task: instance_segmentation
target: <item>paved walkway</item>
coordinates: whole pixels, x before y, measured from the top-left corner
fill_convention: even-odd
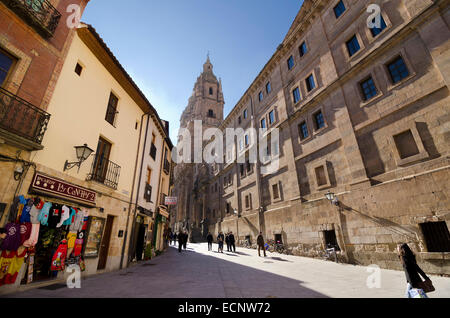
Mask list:
[[[381,288],[368,289],[366,281],[370,274],[366,267],[338,264],[307,258],[269,253],[267,258],[258,258],[256,250],[238,249],[236,254],[227,252],[223,254],[216,253],[218,245],[214,245],[214,252],[207,252],[207,244],[188,244],[188,250],[180,255],[176,249],[170,248],[167,252],[151,261],[117,272],[94,276],[82,281],[81,289],[62,288],[55,290],[36,289],[12,295],[8,297],[70,297],[87,298],[91,297],[184,298],[304,298],[344,297],[349,298],[397,298],[405,296],[405,276],[403,272],[387,270],[381,270]],[[437,291],[431,294],[429,298],[450,297],[450,278],[431,277]]]

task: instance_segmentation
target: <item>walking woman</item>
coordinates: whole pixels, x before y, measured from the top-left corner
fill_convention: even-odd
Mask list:
[[[217,238],[218,244],[219,245],[218,250],[219,253],[223,253],[224,238],[224,234],[221,232],[220,232]]]
[[[406,277],[407,282],[406,297],[411,299],[410,290],[415,289],[423,289],[422,281],[420,277],[421,275],[427,283],[431,285],[431,281],[428,277],[418,265],[416,261],[416,258],[414,254],[407,244],[403,244],[398,246],[399,257],[402,262]]]

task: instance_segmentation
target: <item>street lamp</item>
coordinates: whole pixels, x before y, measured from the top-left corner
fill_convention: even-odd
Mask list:
[[[64,167],[64,171],[69,170],[75,167],[76,166],[78,166],[78,172],[80,169],[80,167],[83,162],[95,151],[91,149],[90,149],[87,144],[82,145],[84,146],[78,146],[74,147],[76,150],[76,154],[79,161],[77,162],[72,162],[70,163],[66,160]]]
[[[336,195],[333,193],[329,191],[325,194],[325,197],[329,200],[331,204],[333,204],[337,206],[339,206],[339,201]]]

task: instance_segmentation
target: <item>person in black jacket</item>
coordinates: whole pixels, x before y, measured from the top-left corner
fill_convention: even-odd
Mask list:
[[[427,281],[431,281],[428,277],[418,265],[416,261],[416,257],[407,244],[403,244],[399,246],[399,257],[402,262],[403,267],[405,272],[407,282],[406,297],[410,299],[409,291],[414,288],[421,288],[420,285],[422,281],[419,274]]]
[[[187,232],[185,231],[183,235],[183,247],[185,251],[187,247],[187,244],[189,236]]]
[[[235,238],[232,232],[230,232],[229,237],[230,251],[235,253],[236,252],[235,239]]]
[[[182,252],[183,242],[183,238],[184,236],[182,231],[180,229],[180,231],[178,235],[178,250],[180,254]]]
[[[257,238],[258,252],[258,256],[261,257],[260,251],[262,250],[264,253],[264,257],[266,257],[266,256],[265,244],[264,239],[261,231],[259,235]]]
[[[208,251],[212,251],[212,247],[213,237],[211,233],[208,233],[207,237],[208,247]]]

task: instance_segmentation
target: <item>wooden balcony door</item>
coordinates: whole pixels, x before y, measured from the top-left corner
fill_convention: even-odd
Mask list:
[[[95,157],[93,172],[95,180],[103,183],[106,179],[108,167],[112,144],[100,137],[99,140]]]

